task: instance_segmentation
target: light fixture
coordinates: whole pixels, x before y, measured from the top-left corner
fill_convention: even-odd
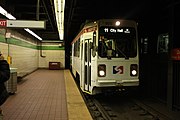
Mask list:
[[[115,25],[118,26],[120,25],[120,21],[116,21]]]
[[[65,39],[64,38],[64,12],[65,4],[65,0],[54,0],[55,12],[56,17],[56,21],[58,29],[60,41],[61,40]]]
[[[98,76],[101,77],[105,77],[106,75],[106,65],[105,64],[102,64],[98,65]]]
[[[0,6],[0,13],[5,16],[9,19],[14,20],[16,20],[16,18],[10,14]],[[43,39],[34,33],[34,32],[27,28],[23,29],[35,37],[39,40],[41,40]]]
[[[5,16],[9,19],[14,19],[15,21],[16,18],[10,14],[0,6],[0,13]]]
[[[40,37],[32,31],[29,29],[27,28],[23,29],[35,37],[39,40],[42,40],[42,38]]]

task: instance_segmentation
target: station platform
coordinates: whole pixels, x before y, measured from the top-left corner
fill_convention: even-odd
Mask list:
[[[23,78],[23,80],[17,84],[17,91],[14,95],[10,95],[9,99],[0,107],[3,109],[4,119],[2,120],[92,120],[92,118],[77,87],[69,70],[56,70],[38,69],[38,70],[32,73]]]

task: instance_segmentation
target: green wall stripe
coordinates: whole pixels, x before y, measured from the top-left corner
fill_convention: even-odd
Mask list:
[[[7,40],[7,43],[19,46],[33,49],[37,49],[37,46],[33,44],[23,41],[17,39],[11,38]]]
[[[35,45],[21,40],[13,38],[7,38],[7,43],[5,38],[3,35],[0,35],[0,42],[6,43],[8,44],[9,43],[10,44],[19,46],[33,49],[37,49],[37,46]]]
[[[7,43],[14,45],[15,45],[19,46],[33,49],[37,49],[40,50],[40,48],[43,50],[63,50],[66,48],[62,47],[57,46],[59,45],[55,46],[43,46],[41,47],[30,43],[17,39],[13,38],[9,38],[8,40],[7,38]],[[6,43],[6,40],[4,36],[2,35],[0,35],[0,42]]]
[[[5,43],[6,41],[4,36],[2,35],[0,35],[0,42],[1,42]]]
[[[39,49],[44,50],[64,50],[64,47],[54,46],[38,46],[38,50],[41,50]]]

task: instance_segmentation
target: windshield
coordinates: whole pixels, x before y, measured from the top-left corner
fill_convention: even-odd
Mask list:
[[[136,32],[134,28],[126,27],[121,28],[105,27],[100,27],[99,32],[98,52],[98,53],[100,57],[110,57],[112,58],[117,57],[122,57],[127,58],[132,57],[136,57],[137,53],[137,45],[136,36]]]

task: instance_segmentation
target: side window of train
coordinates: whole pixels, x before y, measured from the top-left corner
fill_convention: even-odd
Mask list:
[[[166,32],[165,34],[162,34],[158,35],[157,48],[157,53],[159,54],[164,53],[168,53],[168,48],[169,40],[169,36]]]
[[[84,55],[85,59],[85,62],[87,62],[87,46],[88,48],[87,43],[86,41],[85,46],[85,57]]]
[[[83,43],[82,41],[81,48],[81,61],[83,58]]]
[[[145,38],[141,38],[141,54],[147,54],[148,52],[148,37],[143,37]]]
[[[76,44],[75,42],[73,47],[74,51],[73,49],[73,55],[76,56]]]
[[[80,57],[80,39],[78,39],[77,44],[77,57]]]
[[[78,41],[74,43],[74,56],[79,57],[80,55],[80,38]]]
[[[96,41],[96,32],[94,30],[93,34],[93,38],[92,49],[92,56],[95,57],[96,55],[96,48],[97,50]]]

